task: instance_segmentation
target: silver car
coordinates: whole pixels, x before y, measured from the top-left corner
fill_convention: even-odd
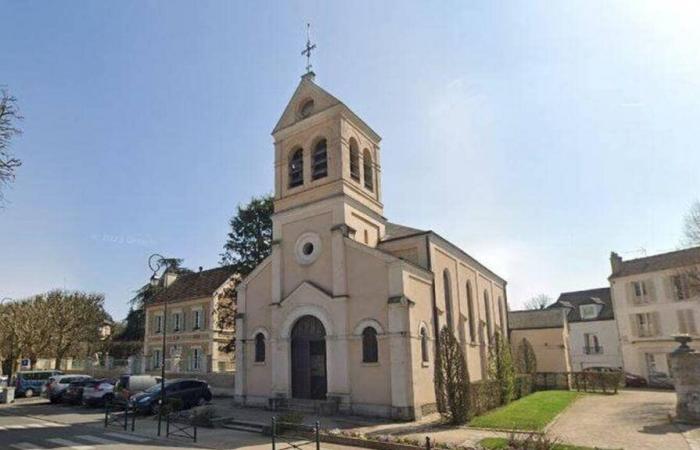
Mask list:
[[[45,390],[43,393],[45,397],[49,399],[51,403],[57,403],[61,401],[63,395],[69,386],[71,382],[92,378],[91,376],[83,374],[69,374],[65,375],[57,375],[50,378]]]

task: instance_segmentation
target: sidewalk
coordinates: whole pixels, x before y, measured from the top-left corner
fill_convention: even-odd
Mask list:
[[[446,443],[465,446],[476,446],[478,442],[487,437],[507,437],[509,433],[443,425],[439,414],[433,414],[425,417],[418,421],[410,422],[389,421],[385,419],[376,419],[354,416],[334,416],[318,417],[312,414],[305,414],[303,424],[311,426],[318,420],[322,430],[338,430],[372,436],[390,435],[414,439],[422,442],[428,435],[433,442]],[[273,416],[278,416],[286,413],[269,411],[261,408],[251,408],[235,406],[230,399],[215,399],[212,403],[216,408],[218,414],[241,421],[258,423],[264,425],[269,425]]]

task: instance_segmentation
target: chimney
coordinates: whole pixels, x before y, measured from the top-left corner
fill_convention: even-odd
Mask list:
[[[610,259],[612,274],[614,274],[618,272],[622,267],[623,261],[621,257],[615,252],[611,252]]]

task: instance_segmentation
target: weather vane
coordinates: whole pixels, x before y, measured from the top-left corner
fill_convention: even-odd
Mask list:
[[[310,23],[307,23],[307,40],[305,49],[300,53],[304,56],[306,56],[307,61],[306,70],[307,74],[312,72],[312,65],[310,61],[311,55],[312,50],[316,49],[316,44],[312,44],[310,38]]]

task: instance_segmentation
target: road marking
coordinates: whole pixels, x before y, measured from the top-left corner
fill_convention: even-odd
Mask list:
[[[11,444],[10,443],[10,447],[15,448],[21,450],[42,450],[46,448],[44,447],[38,446],[38,445],[26,442],[21,442],[23,443]]]
[[[7,429],[24,429],[28,428],[24,425],[8,425],[4,427]]]
[[[57,438],[51,439],[46,439],[46,441],[66,447],[67,447],[73,450],[89,450],[95,447],[88,445],[80,445],[79,443],[65,439]]]
[[[150,440],[150,439],[132,435],[120,433],[110,432],[109,433],[105,433],[105,435],[112,437],[120,438],[126,440],[136,442],[146,442]]]
[[[75,436],[79,439],[99,444],[114,445],[122,444],[122,442],[117,441],[109,439],[107,439],[92,435],[78,435],[80,436]]]

